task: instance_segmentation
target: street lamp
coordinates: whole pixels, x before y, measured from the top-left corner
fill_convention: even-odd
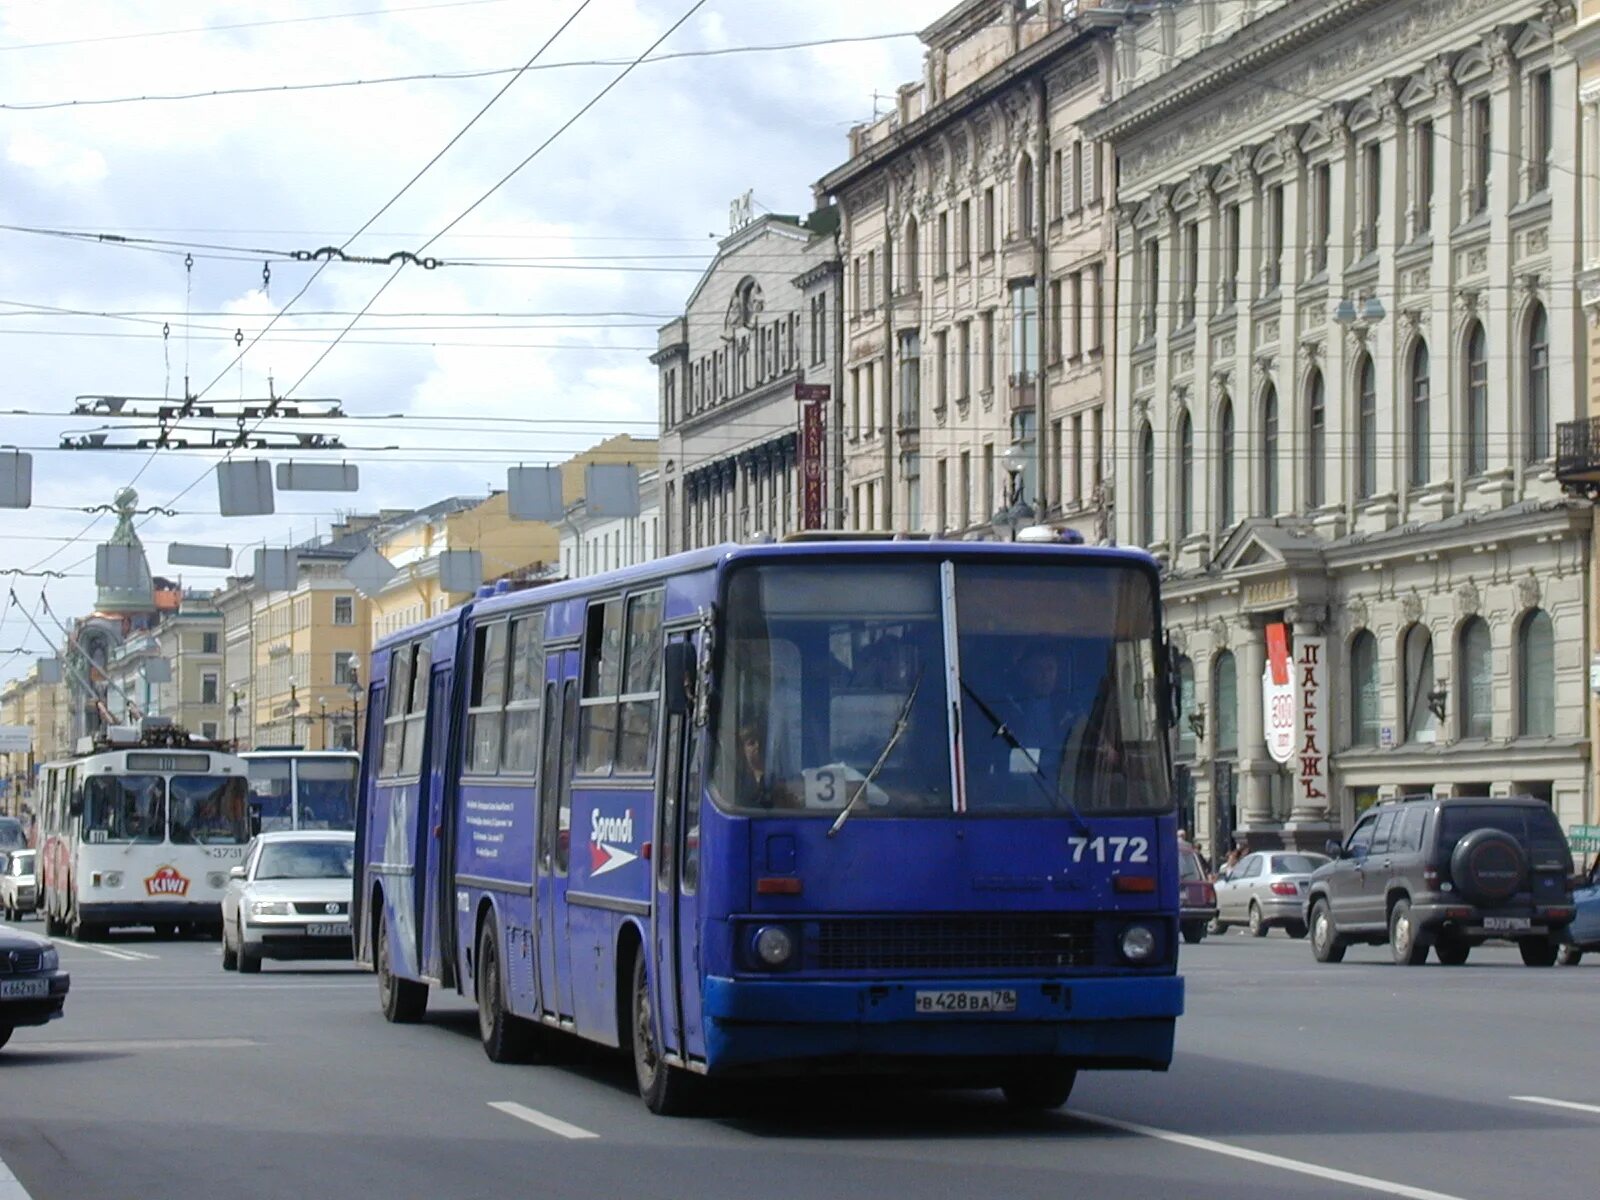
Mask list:
[[[232,723],[232,743],[234,751],[239,750],[239,735],[238,730],[239,718],[242,713],[241,697],[242,693],[236,689],[231,691],[229,713]]]
[[[296,716],[299,706],[296,680],[292,675],[288,680],[290,695],[288,709],[290,716],[290,745],[297,745],[297,731]]]
[[[1386,311],[1380,300],[1374,295],[1369,295],[1358,305],[1356,301],[1348,297],[1343,298],[1336,307],[1333,318],[1339,326],[1354,333],[1358,339],[1364,343],[1370,328],[1382,322],[1386,316]]]
[[[1023,503],[1021,496],[1023,474],[1026,468],[1029,456],[1020,443],[1013,443],[1001,457],[1001,464],[1008,478],[1003,506],[994,523],[1006,527],[1011,540],[1016,540],[1018,527],[1034,516],[1031,507]]]
[[[349,681],[347,689],[351,699],[352,724],[350,749],[358,749],[360,740],[360,714],[359,703],[361,695],[361,688],[359,678],[359,663],[352,661],[349,670]]]
[[[321,749],[328,750],[328,718],[326,697],[319,699],[321,738],[322,744]]]

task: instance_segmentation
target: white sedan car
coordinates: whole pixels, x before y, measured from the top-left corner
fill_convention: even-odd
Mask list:
[[[223,930],[222,969],[258,973],[263,959],[351,959],[350,907],[353,883],[354,833],[324,831],[274,831],[259,835],[247,848],[243,864],[233,868],[222,900]]]

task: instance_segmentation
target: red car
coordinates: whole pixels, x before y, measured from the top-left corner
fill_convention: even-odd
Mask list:
[[[1196,944],[1205,938],[1208,924],[1218,916],[1215,890],[1208,880],[1198,852],[1191,845],[1179,844],[1180,888],[1180,929],[1185,943]]]

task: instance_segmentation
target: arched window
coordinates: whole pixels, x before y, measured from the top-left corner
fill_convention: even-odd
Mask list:
[[[1224,529],[1233,524],[1235,518],[1234,421],[1231,402],[1225,395],[1219,405],[1217,426],[1218,510],[1219,528]]]
[[[1033,234],[1035,222],[1035,189],[1033,163],[1030,155],[1024,154],[1020,160],[1016,176],[1017,196],[1018,232],[1025,237]]]
[[[917,290],[919,278],[919,232],[917,219],[913,216],[908,219],[905,229],[901,275],[902,286],[908,291]]]
[[[1378,473],[1376,372],[1371,356],[1363,353],[1358,361],[1356,372],[1357,398],[1356,428],[1357,434],[1357,490],[1359,498],[1368,498],[1376,494]]]
[[[1432,709],[1430,694],[1435,688],[1434,659],[1430,632],[1425,625],[1418,623],[1411,626],[1404,635],[1402,657],[1403,708],[1407,741],[1415,742],[1433,742],[1437,740],[1438,719]]]
[[[1369,630],[1361,630],[1350,644],[1351,714],[1351,744],[1357,746],[1377,746],[1379,742],[1378,646],[1376,636]]]
[[[1481,617],[1471,617],[1463,624],[1459,632],[1458,659],[1457,667],[1459,727],[1462,738],[1486,739],[1492,736],[1493,689],[1491,636],[1488,625]]]
[[[1268,384],[1262,396],[1260,409],[1261,415],[1260,445],[1261,455],[1261,506],[1260,515],[1270,517],[1278,511],[1278,440],[1279,436],[1277,395],[1274,385]]]
[[[1545,611],[1536,608],[1523,619],[1518,632],[1518,732],[1525,736],[1551,736],[1554,731],[1554,680],[1553,629],[1551,619]]]
[[[1426,486],[1431,476],[1430,443],[1431,414],[1430,393],[1430,358],[1427,344],[1420,339],[1413,349],[1410,361],[1409,384],[1409,482],[1414,487]]]
[[[1224,651],[1214,660],[1212,672],[1212,726],[1214,730],[1214,750],[1217,757],[1232,757],[1238,752],[1238,698],[1236,664],[1232,652]]]
[[[1313,369],[1307,388],[1306,496],[1308,507],[1320,507],[1326,499],[1326,398],[1322,372]]]
[[[1177,725],[1177,737],[1176,756],[1180,759],[1193,760],[1197,755],[1197,738],[1188,718],[1195,708],[1195,672],[1192,660],[1186,655],[1179,658],[1177,667],[1181,701],[1181,713]]]
[[[1177,492],[1177,536],[1181,538],[1189,536],[1193,526],[1193,496],[1194,444],[1192,420],[1188,412],[1184,411],[1180,416],[1178,425]]]
[[[1525,384],[1526,462],[1540,462],[1550,455],[1549,437],[1550,401],[1549,390],[1549,326],[1546,311],[1542,304],[1536,303],[1528,320],[1525,351],[1526,373]]]
[[[1469,330],[1465,345],[1466,410],[1465,415],[1467,451],[1466,468],[1467,475],[1479,475],[1487,471],[1489,462],[1488,422],[1489,416],[1487,347],[1485,333],[1481,322],[1474,321]]]
[[[1140,497],[1139,505],[1140,521],[1140,544],[1147,547],[1155,542],[1155,459],[1154,436],[1150,424],[1146,421],[1141,430],[1139,443]]]

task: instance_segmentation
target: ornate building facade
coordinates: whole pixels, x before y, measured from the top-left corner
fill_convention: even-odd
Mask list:
[[[1081,121],[1111,96],[1113,17],[1092,11],[1070,20],[1059,2],[1023,7],[1007,0],[964,0],[922,33],[926,49],[924,78],[899,89],[894,112],[851,132],[850,160],[819,181],[818,195],[838,202],[845,277],[845,483],[851,527],[993,537],[995,528],[1046,520],[1094,538],[1108,534],[1107,450],[1110,444],[1112,258],[1109,226],[1102,220],[1113,184],[1109,147],[1082,134]]]
[[[796,398],[796,384],[825,385],[831,390],[827,424],[837,430],[839,280],[835,214],[825,208],[804,220],[772,214],[756,217],[736,203],[730,232],[690,297],[683,315],[662,327],[653,361],[659,370],[660,440],[659,498],[662,554],[764,535],[779,537],[802,526],[801,410]],[[837,527],[837,486],[825,489],[819,526]]]
[[[1118,160],[1118,540],[1150,547],[1169,567],[1168,620],[1185,653],[1190,715],[1178,750],[1193,783],[1194,825],[1205,840],[1316,846],[1374,798],[1398,793],[1537,794],[1552,802],[1565,825],[1585,819],[1589,788],[1589,509],[1563,498],[1554,474],[1556,424],[1581,415],[1587,345],[1575,282],[1579,267],[1578,70],[1559,39],[1574,10],[1561,0],[1175,0],[1129,16],[1116,34],[1117,98],[1085,126],[1115,144]],[[1296,698],[1295,746],[1283,766],[1269,751],[1268,644],[1318,659],[1314,690]]]

